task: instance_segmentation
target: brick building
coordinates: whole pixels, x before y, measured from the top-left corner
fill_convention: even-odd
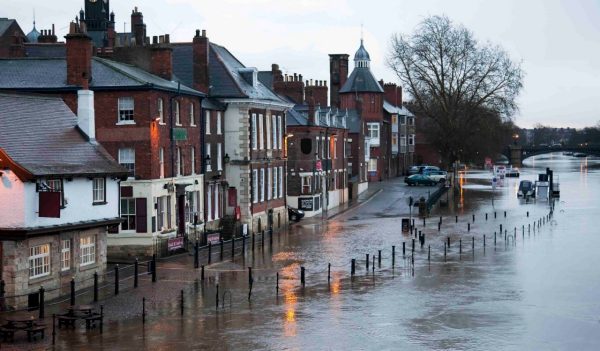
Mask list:
[[[392,177],[406,175],[410,166],[414,164],[415,140],[415,116],[402,104],[402,88],[393,83],[384,83],[380,81],[384,88],[385,99],[383,108],[387,118],[390,122],[391,128],[390,142],[391,148],[390,153],[391,155],[386,166],[389,171],[389,176]]]
[[[224,145],[222,157],[228,156],[227,161],[223,160],[225,171],[225,183],[222,194],[227,193],[226,214],[239,218],[238,223],[249,227],[248,232],[262,231],[272,225],[276,228],[283,226],[287,221],[287,213],[285,200],[286,164],[284,150],[286,111],[294,105],[286,102],[259,81],[257,70],[244,65],[224,47],[210,42],[205,31],[198,30],[192,42],[175,44],[173,53],[175,74],[182,82],[208,94],[209,98],[217,101],[227,109],[222,110]]]
[[[46,97],[0,93],[0,199],[0,270],[5,284],[0,308],[37,307],[39,289],[43,284],[48,299],[68,293],[70,280],[74,278],[78,289],[92,286],[94,272],[98,272],[101,278],[106,270],[107,254],[107,227],[120,224],[119,205],[119,180],[128,176],[128,170],[120,166],[94,139],[93,92],[83,89],[78,95],[80,100],[77,117],[59,97]]]
[[[124,221],[114,233],[108,234],[109,255],[116,257],[130,257],[134,255],[149,255],[154,253],[155,241],[197,232],[196,219],[202,210],[203,177],[202,173],[201,106],[204,94],[173,80],[172,51],[167,35],[152,44],[136,48],[139,55],[128,56],[125,50],[120,57],[124,62],[128,58],[137,58],[136,66],[93,56],[92,39],[81,24],[71,23],[70,31],[66,38],[66,58],[0,60],[0,90],[33,92],[60,96],[73,111],[78,111],[77,90],[89,87],[95,94],[94,108],[96,112],[96,138],[118,162],[131,171],[131,176],[120,184],[120,213]]]

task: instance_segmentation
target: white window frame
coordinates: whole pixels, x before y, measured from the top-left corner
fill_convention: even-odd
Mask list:
[[[205,153],[204,158],[206,161],[206,156],[210,156],[211,154],[211,145],[210,143],[206,143],[205,146]],[[211,158],[207,161],[206,162],[206,171],[212,171],[212,165],[213,159],[211,155]]]
[[[178,100],[174,100],[174,109],[175,119],[175,123],[177,126],[181,126],[180,113],[180,105]]]
[[[265,200],[265,170],[266,169],[262,168],[260,170],[260,179],[259,183],[260,193],[260,202],[264,202]]]
[[[271,121],[269,115],[266,115],[265,117],[266,141],[266,150],[271,149]]]
[[[258,171],[257,169],[253,169],[252,172],[252,201],[253,203],[257,203],[258,201]]]
[[[157,198],[157,229],[158,231],[162,231],[165,227],[165,196],[162,196]]]
[[[279,179],[279,196],[277,197],[282,198],[283,196],[283,183],[284,185],[283,178],[283,166],[280,166],[279,169],[279,175],[278,173]]]
[[[97,178],[93,178],[92,182],[93,190],[93,203],[103,203],[106,201],[105,196],[106,178],[102,177],[95,177]]]
[[[370,138],[370,145],[373,146],[379,146],[380,144],[380,135],[381,131],[380,128],[380,124],[377,122],[368,122],[367,125],[367,134]]]
[[[162,179],[163,179],[165,175],[164,152],[164,148],[160,147],[162,148],[159,148],[159,178]]]
[[[190,127],[195,127],[197,126],[195,122],[195,106],[193,102],[190,102],[189,107]]]
[[[49,242],[45,244],[33,246],[29,248],[29,255],[28,259],[29,267],[29,279],[34,279],[50,275],[51,273],[51,259],[50,255],[51,249]]]
[[[217,111],[217,133],[218,135],[222,135],[222,115],[221,111]]]
[[[210,112],[208,109],[205,113],[205,133],[206,135],[210,135],[211,134],[210,127]]]
[[[278,167],[274,167],[273,170],[273,199],[277,199],[278,197],[278,184],[279,176],[278,178],[279,169]]]
[[[183,175],[182,168],[182,154],[181,149],[182,148],[178,147],[176,149],[176,176],[181,176]]]
[[[193,145],[190,149],[191,170],[191,174],[194,175],[196,174],[195,167],[196,167],[195,156],[195,149]]]
[[[135,176],[135,149],[133,148],[120,148],[118,151],[118,160],[119,164],[120,164],[132,172],[132,176]],[[128,166],[131,165],[133,166]]]
[[[375,158],[370,158],[368,162],[368,172],[377,172],[377,159]],[[372,167],[374,164],[374,170]]]
[[[219,184],[215,184],[214,187],[214,199],[215,197],[214,206],[214,219],[216,220],[220,218],[219,208],[220,204],[220,195]]]
[[[162,98],[158,98],[157,103],[157,109],[159,120],[159,124],[163,125],[164,123],[165,125],[164,118],[164,101]]]
[[[272,168],[268,168],[267,171],[267,199],[270,200],[272,199],[272,189],[273,191],[272,184],[272,174],[273,176]]]
[[[273,140],[273,149],[278,149],[277,127],[277,116],[272,114],[271,119],[272,136]]]
[[[62,239],[61,242],[61,255],[60,259],[61,265],[61,271],[65,271],[70,270],[71,266],[71,240],[69,239]]]
[[[403,115],[401,115],[399,119],[400,121],[400,125],[406,125],[406,122],[407,116]]]
[[[253,150],[257,150],[258,144],[258,140],[257,131],[258,133],[257,126],[257,116],[254,112],[252,115],[251,121],[252,135],[252,148]]]
[[[218,171],[222,171],[222,145],[221,143],[217,143],[217,169]]]
[[[135,112],[135,103],[133,97],[118,97],[117,120],[117,124],[135,124],[134,116]]]
[[[281,115],[279,115],[277,116],[278,124],[278,149],[280,149],[280,151],[283,147],[283,120]]]
[[[331,144],[331,139],[328,135],[326,139],[327,147],[327,159],[331,159],[331,146],[330,148]]]
[[[409,134],[408,140],[408,144],[409,146],[411,145],[415,145],[415,135],[413,134]]]
[[[80,266],[85,266],[93,264],[96,262],[96,235],[90,235],[81,237],[80,238]]]
[[[304,194],[311,194],[312,190],[312,181],[311,176],[302,176],[301,179],[301,193]],[[305,188],[307,188],[306,192],[305,189]]]
[[[259,144],[259,149],[262,150],[264,149],[264,139],[263,135],[264,133],[263,126],[264,122],[263,120],[264,118],[262,114],[259,114],[258,116],[259,134],[258,132]]]
[[[213,188],[213,184],[209,184],[208,186],[207,197],[207,213],[208,221],[214,220],[213,219],[212,206]]]

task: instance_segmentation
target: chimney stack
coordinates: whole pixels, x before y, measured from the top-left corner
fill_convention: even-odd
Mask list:
[[[143,21],[143,13],[139,12],[137,7],[135,7],[131,15],[131,32],[135,41],[135,45],[139,46],[143,46],[145,42],[146,34],[146,26]]]
[[[87,137],[91,142],[95,142],[95,121],[94,98],[94,92],[86,89],[86,90],[78,90],[77,113],[77,123],[78,127]]]
[[[402,87],[398,86],[394,83],[385,83],[387,84],[383,84],[384,92],[384,98],[390,103],[394,105],[399,107],[402,106]]]
[[[313,80],[311,79],[309,84],[305,87],[305,92],[307,103],[308,103],[310,97],[313,99],[315,104],[323,107],[327,106],[327,101],[328,101],[327,97],[328,91],[326,84],[324,84],[324,81],[319,80],[315,80],[313,85]]]
[[[334,107],[341,108],[340,104],[339,91],[345,83],[348,77],[348,63],[349,55],[345,54],[330,54],[330,92],[331,106]]]
[[[172,54],[172,48],[169,42],[169,35],[160,35],[159,38],[159,43],[151,46],[150,72],[164,79],[168,80],[172,80],[173,73]]]
[[[66,41],[67,80],[67,84],[81,87],[86,91],[92,78],[92,69],[91,71],[93,47],[91,38],[87,34],[84,27],[74,22],[71,22],[69,32],[65,37]]]
[[[193,87],[195,89],[208,94],[209,92],[210,81],[209,72],[209,51],[210,43],[205,30],[202,30],[201,35],[199,30],[196,30],[196,34],[193,40]]]
[[[313,126],[316,125],[315,112],[315,100],[312,96],[307,98],[308,106],[308,124]]]

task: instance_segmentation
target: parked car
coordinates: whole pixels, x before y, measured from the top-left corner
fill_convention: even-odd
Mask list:
[[[420,166],[413,166],[409,168],[408,173],[410,175],[418,174],[420,170]]]
[[[423,175],[425,175],[434,180],[437,182],[442,183],[446,181],[447,179],[447,172],[439,170],[427,170],[423,172]]]
[[[301,220],[304,216],[305,214],[303,210],[298,209],[290,207],[288,207],[288,216],[290,221],[297,222]]]
[[[431,178],[425,175],[421,174],[417,174],[406,177],[405,178],[405,183],[410,186],[413,185],[430,185],[428,186],[436,185],[438,182]]]
[[[408,170],[409,175],[418,174],[423,174],[424,172],[433,171],[439,171],[440,169],[439,167],[435,166],[424,165],[420,165],[418,166],[413,166]]]

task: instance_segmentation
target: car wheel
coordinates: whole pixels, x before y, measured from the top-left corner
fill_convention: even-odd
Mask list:
[[[290,217],[292,221],[297,222],[297,216],[296,214],[292,214],[291,217]]]

